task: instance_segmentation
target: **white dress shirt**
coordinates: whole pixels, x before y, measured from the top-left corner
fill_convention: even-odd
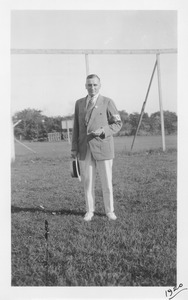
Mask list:
[[[95,106],[97,99],[99,95],[99,93],[97,94],[93,97],[92,98],[89,94],[87,97],[86,106],[87,109],[90,99],[91,101],[91,97],[93,100],[92,101]]]

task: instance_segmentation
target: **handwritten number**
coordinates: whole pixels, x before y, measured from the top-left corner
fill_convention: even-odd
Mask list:
[[[168,296],[169,300],[170,300],[176,296],[178,295],[176,294],[178,294],[184,290],[188,290],[188,288],[186,288],[182,289],[175,293],[175,291],[179,290],[178,289],[183,287],[183,285],[181,282],[177,288],[176,286],[172,289],[174,290],[169,289],[166,291],[165,292],[167,298]]]
[[[171,297],[173,293],[173,292],[170,288],[168,291],[168,294],[169,292]]]

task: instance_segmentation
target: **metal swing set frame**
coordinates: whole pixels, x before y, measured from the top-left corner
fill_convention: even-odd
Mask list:
[[[85,55],[86,75],[89,75],[89,55],[121,55],[148,54],[156,56],[156,60],[154,66],[145,98],[141,111],[135,135],[131,146],[131,150],[133,149],[134,143],[140,127],[146,104],[153,79],[156,69],[157,69],[159,100],[160,113],[161,123],[162,147],[163,151],[166,151],[165,138],[164,120],[163,109],[162,92],[161,79],[160,56],[160,55],[165,54],[177,54],[177,49],[173,48],[171,49],[114,49],[11,49],[11,55],[32,54],[59,54],[61,55],[66,54],[81,55]]]

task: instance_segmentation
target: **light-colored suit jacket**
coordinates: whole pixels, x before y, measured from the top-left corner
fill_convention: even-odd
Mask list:
[[[113,134],[117,133],[121,129],[122,123],[119,114],[115,105],[112,99],[99,95],[96,102],[95,106],[93,109],[89,120],[87,126],[85,121],[86,111],[86,106],[87,96],[76,101],[75,107],[74,122],[72,140],[72,151],[77,151],[80,160],[84,160],[86,156],[87,149],[87,145],[89,142],[90,149],[94,158],[97,160],[105,160],[114,158],[114,147]],[[97,137],[93,137],[91,132],[96,130],[102,127],[104,131],[104,135]]]

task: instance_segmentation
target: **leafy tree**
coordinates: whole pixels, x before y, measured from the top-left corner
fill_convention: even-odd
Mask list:
[[[129,118],[129,117],[128,113],[124,110],[120,111],[119,112],[120,116],[123,124],[127,122]]]
[[[150,134],[150,118],[147,113],[144,113],[142,119],[141,126],[140,124],[139,134],[142,135],[148,135],[149,132]]]
[[[156,113],[151,114],[150,119],[150,124],[151,132],[153,135],[157,135],[160,134],[161,130],[161,125],[160,112],[156,112]]]
[[[177,132],[177,117],[176,113],[168,111],[164,111],[164,126],[167,133],[168,134],[172,134]]]
[[[164,125],[166,134],[172,134],[177,132],[177,117],[176,113],[168,111],[165,111],[163,112],[164,116]],[[161,122],[160,111],[159,111],[152,114],[151,113],[150,120],[151,132],[154,134],[159,134],[161,131]]]
[[[136,129],[138,125],[139,121],[140,114],[138,113],[132,113],[134,114],[130,114],[129,117],[129,122],[132,128],[131,133],[131,135],[134,135],[136,133]]]
[[[124,110],[120,111],[119,112],[122,122],[122,126],[121,130],[118,135],[122,135],[120,136],[126,135],[130,135],[130,134],[132,130],[132,126],[129,122],[129,114]]]
[[[55,117],[49,117],[42,115],[42,111],[29,108],[16,113],[13,118],[13,121],[22,120],[14,129],[15,135],[18,139],[21,135],[23,139],[31,140],[35,139],[40,140],[47,138],[47,134],[51,132],[62,132],[62,128],[61,123],[62,120],[73,119],[74,115],[65,116],[63,117],[59,116]],[[157,134],[161,134],[161,130],[160,111],[154,113],[149,117],[147,113],[143,113],[142,121],[137,135],[142,135],[151,134],[155,135]],[[134,135],[136,131],[139,122],[140,114],[135,112],[129,115],[125,110],[119,111],[122,122],[122,126],[121,130],[117,135],[121,136],[130,135]],[[168,111],[164,111],[164,122],[166,134],[172,134],[177,132],[177,117],[176,113]]]
[[[30,140],[33,139],[38,139],[43,133],[43,122],[44,116],[42,115],[40,110],[31,109],[29,108],[16,113],[13,118],[14,121],[21,120],[21,122],[16,126],[14,130],[16,138],[17,137],[21,135],[22,135],[24,139]]]

